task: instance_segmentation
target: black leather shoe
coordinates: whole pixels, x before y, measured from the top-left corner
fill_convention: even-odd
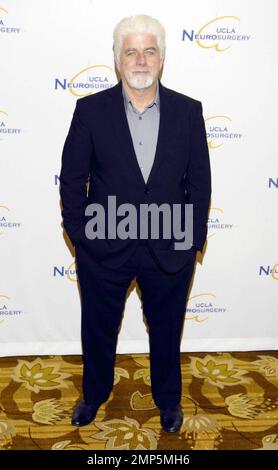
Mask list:
[[[98,407],[90,404],[86,404],[84,400],[81,400],[77,405],[74,410],[72,418],[71,424],[75,426],[84,426],[90,423],[95,417],[97,413]]]
[[[175,407],[164,409],[160,409],[160,418],[161,424],[163,428],[166,432],[177,432],[180,428],[182,424],[183,420],[183,414],[180,403]]]

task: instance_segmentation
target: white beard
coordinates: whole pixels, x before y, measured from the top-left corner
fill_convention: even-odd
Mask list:
[[[154,80],[151,74],[142,74],[142,76],[139,74],[136,75],[133,75],[126,77],[128,84],[131,88],[140,89],[148,88],[149,87],[153,84]]]

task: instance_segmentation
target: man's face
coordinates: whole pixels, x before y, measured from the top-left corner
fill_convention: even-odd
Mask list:
[[[150,87],[157,79],[161,68],[163,64],[163,60],[160,59],[160,52],[155,38],[153,35],[146,33],[130,33],[124,38],[120,55],[119,62],[117,65],[122,78],[131,88],[142,89]]]

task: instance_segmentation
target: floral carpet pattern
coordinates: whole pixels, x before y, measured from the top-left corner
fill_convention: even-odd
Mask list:
[[[278,351],[218,353],[181,353],[182,375],[182,404],[184,419],[180,432],[168,433],[161,428],[159,410],[153,402],[151,391],[149,354],[117,355],[113,390],[108,399],[98,410],[95,420],[91,424],[79,428],[71,425],[72,409],[81,397],[82,369],[82,356],[34,356],[0,358],[0,450],[80,450],[184,450],[278,450]]]

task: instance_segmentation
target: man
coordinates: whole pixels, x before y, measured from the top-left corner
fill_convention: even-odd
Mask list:
[[[78,276],[81,290],[83,364],[83,397],[74,410],[71,424],[83,427],[95,418],[99,406],[107,400],[113,387],[117,338],[128,287],[135,276],[141,292],[144,312],[147,319],[149,332],[152,394],[155,403],[160,410],[161,425],[166,432],[178,432],[184,416],[180,405],[181,393],[180,344],[188,289],[193,272],[197,250],[202,251],[206,239],[208,210],[211,192],[210,164],[201,102],[162,86],[158,77],[163,65],[165,56],[165,30],[157,20],[144,14],[122,19],[114,31],[114,50],[115,64],[122,78],[117,85],[95,94],[78,99],[67,138],[64,145],[60,178],[63,222],[71,242],[75,245]],[[139,223],[136,210],[152,205],[162,207],[193,205],[193,243],[185,249],[176,248],[178,237],[171,227],[170,237],[164,237],[164,228],[161,220],[156,219],[157,237],[142,235]],[[115,197],[122,208],[119,214],[123,216],[128,205],[133,207],[134,211],[127,236],[108,227],[105,219],[97,227],[99,236],[93,239],[92,214],[111,216],[111,196]],[[180,223],[185,228],[185,216]],[[86,183],[89,177],[89,191]]]

